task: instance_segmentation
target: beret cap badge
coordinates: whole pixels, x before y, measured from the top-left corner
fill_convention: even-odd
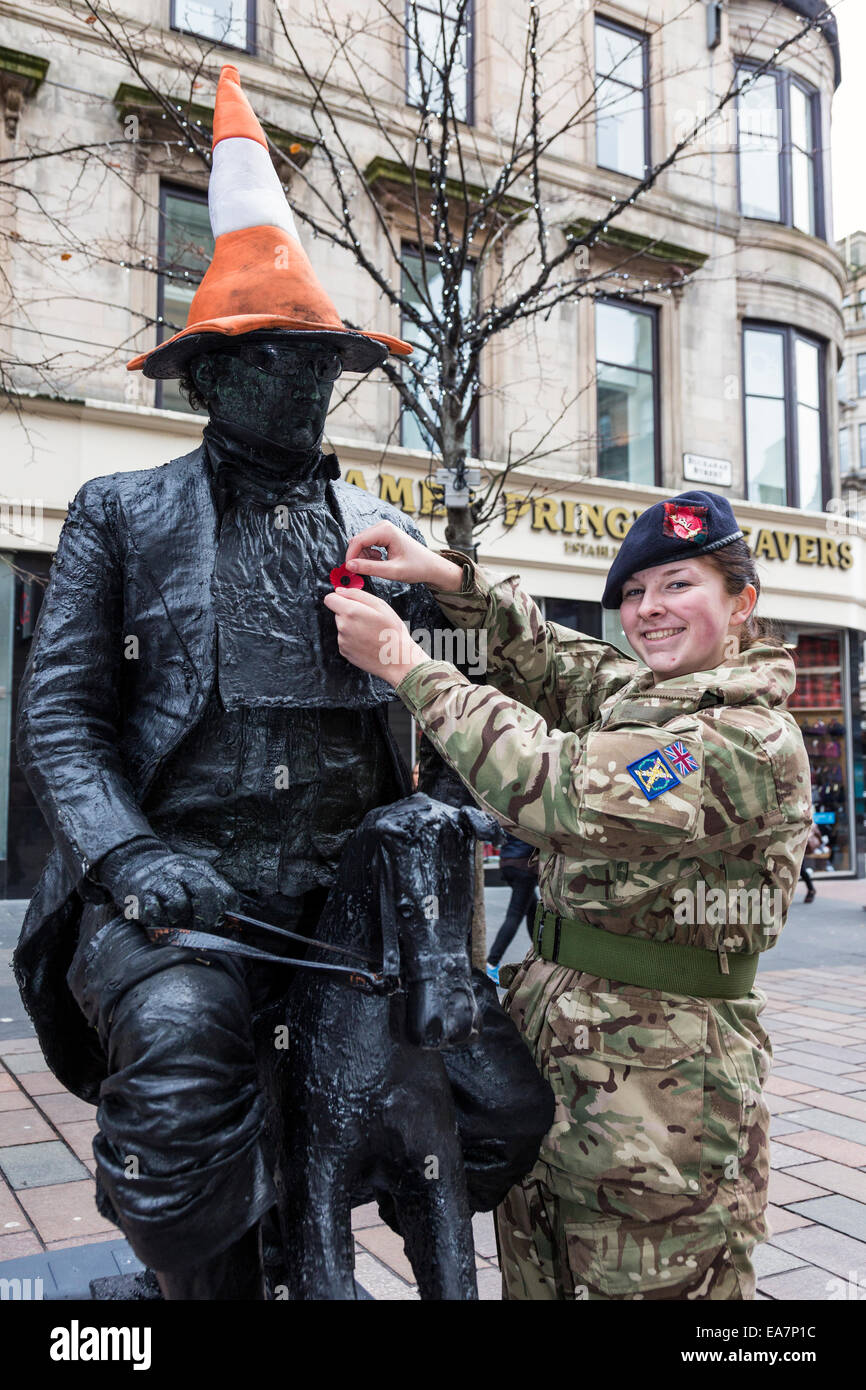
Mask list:
[[[697,541],[707,536],[707,507],[696,504],[687,505],[673,502],[664,502],[663,533],[670,536],[675,536],[684,540]]]

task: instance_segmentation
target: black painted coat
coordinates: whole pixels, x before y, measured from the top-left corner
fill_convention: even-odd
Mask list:
[[[89,1027],[68,990],[65,977],[75,948],[83,900],[108,901],[91,868],[103,855],[136,835],[153,833],[140,805],[163,762],[200,718],[214,678],[215,624],[211,586],[216,551],[217,519],[203,446],[156,469],[112,474],[86,482],[75,496],[63,528],[21,688],[17,734],[18,757],[56,842],[31,899],[13,962],[16,979],[50,1069],[75,1095],[95,1104],[107,1065],[95,1031]],[[327,484],[329,503],[349,536],[385,518],[424,543],[420,532],[401,511],[338,479]],[[447,622],[424,586],[368,578],[369,589],[390,603],[411,629],[441,627]],[[383,700],[375,709],[404,794],[411,794],[410,776],[386,722],[385,705],[394,691],[379,680]],[[124,641],[136,636],[143,659],[125,659]]]

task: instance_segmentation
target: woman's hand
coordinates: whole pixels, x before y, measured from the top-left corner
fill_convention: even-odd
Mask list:
[[[347,588],[325,595],[323,602],[335,615],[340,653],[355,666],[386,681],[395,688],[413,667],[429,659],[423,648],[413,641],[405,624],[387,603],[364,590]],[[369,528],[378,532],[381,528]]]
[[[412,583],[426,583],[449,592],[458,592],[462,583],[462,567],[434,553],[391,522],[383,521],[361,531],[352,538],[347,548],[345,562],[347,570],[362,575],[370,575]],[[385,547],[388,557],[383,560],[375,556],[372,546]]]

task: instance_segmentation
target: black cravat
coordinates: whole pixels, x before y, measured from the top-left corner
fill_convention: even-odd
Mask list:
[[[243,426],[212,418],[205,428],[203,435],[211,467],[218,504],[222,513],[228,501],[236,503],[252,502],[271,507],[283,501],[318,501],[322,499],[326,482],[341,475],[336,455],[322,453],[321,448],[303,452],[288,450]]]

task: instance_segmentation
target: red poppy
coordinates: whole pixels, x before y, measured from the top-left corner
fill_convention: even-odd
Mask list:
[[[706,519],[707,507],[694,504],[686,505],[665,502],[664,507],[663,533],[667,535],[673,535],[681,539],[692,541],[705,538],[708,532]]]
[[[360,574],[354,573],[347,568],[344,563],[330,570],[329,578],[334,587],[338,591],[342,588],[364,588],[363,578]]]

